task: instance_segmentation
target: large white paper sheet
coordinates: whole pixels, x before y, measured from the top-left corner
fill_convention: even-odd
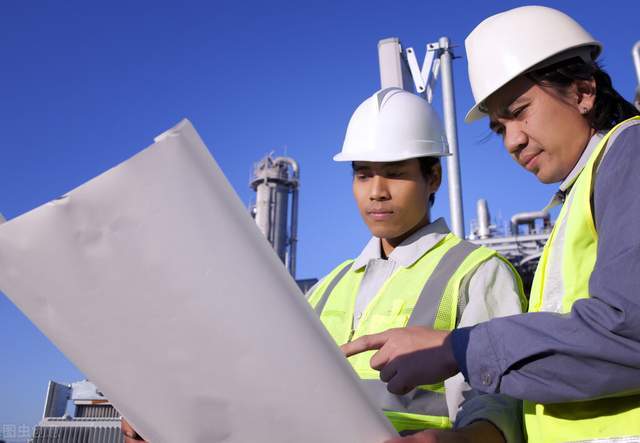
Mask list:
[[[0,226],[0,288],[107,396],[142,435],[154,443],[169,442],[379,443],[395,434],[379,410],[369,403],[353,372],[252,220],[190,123],[186,120],[155,139],[156,143],[125,162],[61,197]]]

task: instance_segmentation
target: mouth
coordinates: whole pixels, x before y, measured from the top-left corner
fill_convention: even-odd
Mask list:
[[[533,171],[533,170],[536,166],[536,161],[541,152],[541,151],[537,152],[537,153],[524,156],[520,159],[520,163],[523,167],[529,171]]]
[[[390,219],[393,215],[393,211],[389,210],[375,209],[377,210],[368,210],[367,213],[368,217],[376,221],[384,221]]]

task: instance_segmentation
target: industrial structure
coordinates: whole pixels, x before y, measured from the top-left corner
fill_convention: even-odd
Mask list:
[[[120,443],[124,441],[122,432],[120,430],[120,414],[97,388],[94,384],[85,380],[66,385],[50,381],[48,386],[44,409],[43,418],[35,428],[31,443],[74,443],[78,442],[97,443]]]
[[[295,277],[296,269],[297,226],[298,222],[298,192],[300,172],[298,164],[295,160],[289,157],[273,157],[269,155],[254,165],[253,173],[250,183],[251,188],[256,192],[256,198],[255,205],[249,209],[259,229],[272,245],[276,253],[285,264],[291,275]]]
[[[543,250],[544,245],[548,239],[553,226],[551,221],[549,212],[545,210],[519,213],[512,216],[509,223],[503,226],[492,223],[487,201],[481,198],[477,203],[477,218],[472,221],[470,234],[467,238],[472,242],[495,250],[510,261],[518,271],[522,279],[525,291],[528,295],[533,279],[534,273]]]

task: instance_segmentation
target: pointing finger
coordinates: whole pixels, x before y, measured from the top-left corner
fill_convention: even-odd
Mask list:
[[[387,342],[387,333],[382,331],[382,333],[367,335],[361,337],[351,342],[346,343],[341,346],[341,349],[345,356],[347,357],[367,351],[379,349]]]

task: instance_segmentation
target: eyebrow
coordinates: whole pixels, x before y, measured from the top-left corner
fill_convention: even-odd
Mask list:
[[[506,106],[499,108],[497,112],[497,118],[508,118],[512,117],[512,112],[510,109],[515,105],[517,106],[523,102],[529,100],[525,97],[522,96],[518,97]],[[489,128],[493,131],[502,125],[498,122],[490,118]]]

